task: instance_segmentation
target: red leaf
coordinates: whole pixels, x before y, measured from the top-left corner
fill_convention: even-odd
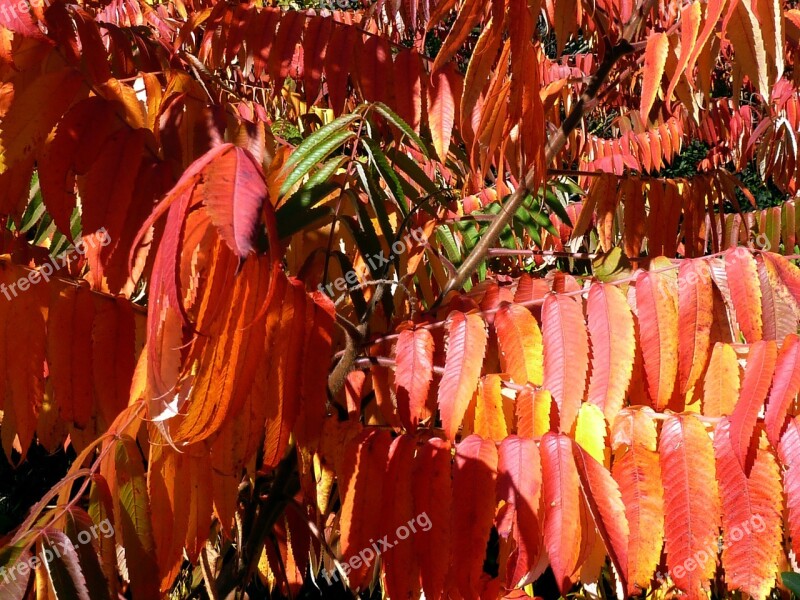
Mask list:
[[[498,499],[503,500],[511,507],[514,536],[518,548],[509,557],[506,576],[508,585],[516,586],[537,565],[544,549],[540,519],[542,499],[542,481],[541,464],[538,447],[533,439],[511,435],[502,441],[499,450],[497,489]],[[499,534],[506,538],[510,532],[500,530]],[[533,578],[539,575],[535,572]]]
[[[584,499],[588,506],[596,526],[620,578],[623,588],[627,590],[627,583],[629,528],[624,506],[618,485],[606,468],[581,447],[577,442],[573,442],[572,449],[579,476]]]
[[[212,222],[220,232],[222,237],[233,252],[243,259],[254,249],[252,240],[262,204],[267,196],[267,189],[260,167],[246,150],[229,144],[227,149],[219,154],[204,170],[202,183],[198,189]]]
[[[416,517],[412,489],[414,473],[416,442],[413,436],[401,435],[394,439],[390,448],[387,471],[387,485],[391,486],[391,493],[385,493],[386,513],[389,517],[388,531],[395,531],[401,526],[405,526]],[[392,598],[412,598],[419,595],[419,566],[413,543],[408,540],[394,545],[383,553],[382,557],[385,574],[386,594]]]
[[[404,427],[412,431],[416,428],[427,401],[430,386],[433,376],[433,339],[428,329],[421,328],[413,330],[405,330],[400,333],[395,349],[396,366],[394,379],[396,387],[398,412]]]
[[[450,560],[451,535],[450,527],[452,496],[450,446],[446,441],[439,439],[431,439],[419,448],[414,469],[412,488],[414,503],[414,512],[418,515],[426,514],[432,524],[428,531],[419,531],[413,538],[413,543],[417,553],[423,590],[427,599],[438,600],[442,598]]]

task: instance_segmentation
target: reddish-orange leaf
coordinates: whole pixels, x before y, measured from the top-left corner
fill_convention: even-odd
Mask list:
[[[678,299],[679,341],[678,352],[680,393],[685,394],[693,388],[704,371],[709,360],[710,334],[713,317],[713,293],[710,270],[706,259],[682,260],[678,274]]]
[[[458,444],[453,467],[453,493],[454,501],[451,525],[452,539],[450,564],[457,588],[465,599],[477,599],[480,585],[486,546],[491,528],[495,510],[495,484],[498,460],[497,450],[493,441],[484,439],[476,435],[470,435]]]
[[[789,423],[781,438],[778,448],[778,453],[783,470],[783,486],[787,503],[787,532],[791,540],[791,546],[796,556],[800,554],[800,417],[795,417]]]
[[[113,301],[102,302],[98,307],[92,328],[92,374],[98,409],[102,427],[106,429],[128,403],[131,384],[135,367],[135,344],[136,340],[135,319],[132,305],[126,300],[120,298]]]
[[[549,390],[559,409],[559,430],[565,432],[571,431],[584,396],[589,359],[588,338],[580,300],[573,297],[555,294],[546,296],[542,312],[544,349],[544,387]]]
[[[244,257],[253,250],[253,235],[262,204],[268,195],[261,168],[247,150],[231,144],[228,150],[218,155],[205,169],[202,183],[198,189],[210,218],[231,250],[240,257]]]
[[[636,299],[638,311],[639,334],[649,392],[657,410],[662,410],[668,405],[673,393],[677,376],[678,358],[678,314],[674,289],[669,284],[662,273],[642,272],[636,280]]]
[[[656,431],[654,421],[646,411],[624,409],[615,419],[612,434],[612,447],[621,454],[614,462],[612,473],[619,486],[629,526],[630,534],[628,546],[628,594],[636,595],[648,587],[660,559],[664,536],[664,506],[659,457],[656,451]]]
[[[605,545],[606,550],[620,577],[623,588],[627,588],[627,579],[629,528],[618,484],[612,477],[608,470],[577,443],[573,441],[572,448],[584,498],[592,516],[594,523]]]
[[[267,355],[269,363],[269,371],[267,387],[267,408],[266,431],[264,443],[264,466],[276,466],[285,452],[297,415],[302,379],[301,373],[306,321],[305,316],[308,299],[302,282],[292,278],[288,287],[272,345]]]
[[[732,445],[730,422],[726,417],[717,426],[714,438],[717,474],[722,504],[723,541],[722,565],[725,570],[725,581],[729,591],[740,590],[755,599],[765,600],[775,584],[780,558],[782,538],[782,499],[781,478],[778,466],[772,453],[767,447],[765,438],[759,448],[749,477],[745,475]]]
[[[305,98],[312,105],[317,99],[326,54],[333,24],[333,19],[319,16],[313,16],[307,19],[304,35],[304,53],[303,51]]]
[[[420,416],[426,405],[430,386],[433,376],[433,339],[429,330],[424,328],[403,330],[400,334],[395,349],[396,366],[394,379],[397,396],[397,407],[400,419],[406,429],[413,431],[419,422]]]
[[[669,48],[669,40],[667,34],[663,32],[651,34],[647,41],[644,58],[643,77],[640,104],[640,112],[642,119],[646,121],[657,95],[663,75]]]
[[[423,590],[427,599],[440,600],[443,596],[445,582],[450,562],[451,534],[450,530],[451,508],[453,500],[452,494],[450,448],[449,443],[443,440],[435,438],[428,441],[419,448],[414,469],[412,488],[415,515],[427,514],[431,525],[427,531],[420,531],[415,534],[412,541],[417,553]]]
[[[91,292],[85,288],[67,287],[53,295],[48,316],[47,352],[48,366],[60,417],[80,429],[87,427],[92,419],[94,405],[92,383],[92,330],[95,308]],[[118,340],[108,338],[106,345],[113,347]]]
[[[438,391],[438,404],[445,433],[450,440],[454,440],[459,427],[478,383],[486,347],[487,339],[486,326],[481,316],[477,314],[466,315],[458,311],[453,311],[449,317],[445,365]]]
[[[340,518],[341,542],[341,553],[345,562],[372,545],[371,541],[384,535],[382,498],[383,485],[391,442],[391,434],[388,430],[366,429],[349,443],[345,452],[343,468],[339,478],[340,492],[342,503]],[[353,568],[348,575],[349,583],[356,590],[364,583],[367,572],[367,568]]]
[[[409,49],[403,49],[395,57],[393,69],[397,80],[403,83],[395,87],[394,94],[397,114],[407,122],[418,133],[422,115],[422,99],[421,60],[418,53]]]
[[[720,504],[715,476],[713,447],[710,438],[701,422],[694,416],[686,414],[671,416],[663,423],[659,445],[660,462],[665,502],[665,541],[669,574],[679,589],[695,599],[705,598],[709,583],[716,569],[716,554],[718,533],[720,524]],[[693,561],[691,569],[688,561]]]
[[[517,418],[517,432],[519,436],[528,437],[539,436],[548,431],[556,430],[557,414],[557,407],[554,408],[551,395],[548,390],[534,390],[531,386],[527,386],[518,392],[515,405],[515,410]]]
[[[580,505],[582,501],[579,491],[580,481],[572,452],[572,440],[563,434],[557,433],[546,433],[542,438],[540,447],[545,510],[544,537],[552,569],[562,596],[570,589],[576,578],[576,571],[580,565],[581,539]]]
[[[591,354],[591,371],[589,382],[588,400],[602,409],[608,421],[612,423],[618,411],[622,408],[631,376],[635,353],[634,323],[632,314],[624,294],[617,286],[594,283],[590,289],[587,305],[587,316]]]
[[[781,279],[774,263],[765,259],[763,255],[757,255],[756,259],[760,285],[763,326],[763,339],[783,340],[789,333],[797,332],[797,317],[795,313],[796,304],[787,287]]]
[[[473,29],[478,20],[481,16],[486,5],[479,0],[465,0],[458,12],[458,16],[453,24],[449,29],[449,32],[442,45],[431,68],[431,72],[435,73],[456,54]]]
[[[762,339],[762,317],[760,285],[756,263],[750,251],[743,247],[736,247],[727,251],[725,257],[725,270],[730,291],[730,295],[737,321],[747,342],[751,343]]]
[[[445,70],[440,70],[432,73],[427,88],[428,98],[427,107],[428,123],[436,152],[442,163],[446,160],[456,113],[456,91],[452,87],[450,78]]]
[[[740,370],[735,350],[729,344],[717,342],[714,347],[704,379],[703,398],[703,415],[715,417],[732,414],[739,396],[740,382]]]
[[[787,415],[789,408],[800,390],[800,338],[795,334],[788,334],[785,339],[777,358],[775,370],[764,419],[767,436],[773,447],[777,447],[784,429],[787,424]]]
[[[738,401],[730,418],[730,433],[733,450],[743,470],[749,474],[757,445],[757,438],[754,434],[756,428],[758,417],[763,407],[775,369],[777,356],[777,349],[775,341],[758,341],[751,346],[745,369],[741,392]]]
[[[392,493],[383,494],[386,501],[386,511],[389,521],[385,531],[395,531],[401,526],[408,526],[408,523],[416,518],[412,489],[414,473],[416,442],[411,435],[401,435],[394,439],[390,448],[387,470],[387,481]],[[381,556],[385,573],[386,594],[393,598],[413,598],[419,594],[419,566],[413,543],[409,540],[401,541],[385,551]]]
[[[508,585],[516,585],[539,563],[539,559],[544,550],[541,519],[542,487],[541,463],[537,444],[533,439],[511,435],[503,440],[499,448],[497,491],[497,498],[507,502],[513,512],[512,519],[514,538],[518,546],[508,560],[506,575]],[[501,537],[506,537],[512,532],[499,530]]]
[[[525,307],[517,304],[502,303],[494,318],[494,322],[500,353],[499,357],[502,371],[509,374],[513,381],[520,384],[530,383],[537,386],[542,384],[543,372],[543,359],[542,336],[535,318]]]

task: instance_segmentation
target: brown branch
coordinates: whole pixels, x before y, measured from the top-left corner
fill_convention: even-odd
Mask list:
[[[577,102],[554,136],[549,139],[545,152],[545,164],[550,164],[567,143],[568,136],[577,126],[587,109],[595,100],[602,86],[607,79],[614,65],[619,59],[632,51],[631,43],[656,0],[642,0],[637,9],[624,29],[622,39],[606,53],[605,57]],[[519,186],[502,207],[495,219],[482,236],[480,240],[456,273],[447,283],[434,306],[438,306],[450,292],[461,288],[485,259],[489,250],[497,241],[501,233],[521,205],[528,194],[535,191],[536,174],[532,167],[525,176],[523,184]]]

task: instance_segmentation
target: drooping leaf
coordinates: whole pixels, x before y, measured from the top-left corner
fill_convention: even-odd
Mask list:
[[[693,388],[706,368],[709,357],[710,335],[713,318],[713,299],[711,275],[707,261],[700,259],[682,261],[678,275],[679,371],[680,393],[685,394]]]
[[[546,296],[542,311],[544,350],[544,386],[552,395],[559,408],[559,429],[564,432],[571,431],[584,394],[588,367],[588,338],[582,308],[578,299],[558,294]]]
[[[746,340],[751,343],[762,339],[762,322],[761,297],[758,274],[755,260],[749,251],[741,246],[727,251],[725,258],[725,269],[730,290],[730,295],[737,321]]]
[[[433,376],[433,351],[434,342],[429,330],[422,328],[404,330],[400,333],[395,349],[396,366],[394,379],[396,388],[398,412],[401,420],[406,428],[413,431],[416,427],[419,421],[421,413],[427,401],[429,389]]]
[[[755,434],[758,417],[763,407],[772,379],[776,364],[777,354],[777,348],[774,341],[760,341],[751,346],[750,351],[745,369],[741,392],[737,403],[730,418],[730,435],[732,447],[742,469],[749,475],[758,442]]]
[[[667,34],[662,32],[653,34],[648,38],[644,58],[643,77],[640,106],[641,117],[646,120],[657,94],[666,63],[667,55],[669,48],[669,42]]]
[[[587,315],[589,338],[591,349],[591,371],[589,379],[588,400],[602,409],[608,421],[612,423],[617,413],[622,407],[631,376],[634,359],[635,343],[633,318],[625,296],[615,285],[593,284],[590,289],[587,305]]]
[[[704,379],[703,414],[712,417],[718,417],[732,414],[739,396],[740,380],[740,370],[735,350],[729,344],[717,342],[714,347]]]
[[[444,429],[449,439],[455,441],[456,434],[478,382],[487,341],[486,325],[480,315],[474,314],[467,315],[455,310],[449,318],[445,368],[438,390],[438,404]]]
[[[777,448],[787,421],[787,411],[800,390],[800,338],[795,334],[788,334],[784,340],[777,358],[774,375],[771,386],[764,419],[767,436],[773,447]]]
[[[730,420],[726,417],[717,426],[714,439],[717,475],[722,505],[723,544],[722,551],[722,565],[725,570],[727,588],[731,591],[738,589],[755,599],[765,600],[774,586],[777,575],[782,537],[782,495],[780,471],[773,455],[764,442],[758,449],[750,476],[746,475],[734,450],[731,437]]]
[[[643,272],[638,277],[636,283],[636,299],[638,310],[639,341],[641,345],[649,392],[657,410],[661,410],[667,406],[672,396],[676,381],[678,366],[678,314],[674,290],[666,280],[664,274]]]
[[[500,362],[503,372],[508,373],[513,381],[519,384],[531,383],[533,385],[542,385],[543,371],[542,336],[535,318],[527,309],[518,304],[503,303],[495,315],[494,320],[494,325],[497,335],[500,352]]]
[[[476,435],[469,435],[457,445],[453,469],[453,492],[454,500],[451,526],[452,538],[450,565],[460,564],[455,572],[455,585],[465,598],[477,598],[475,591],[479,588],[483,566],[486,544],[489,538],[495,506],[495,498],[494,493],[498,461],[497,450],[493,441],[483,439]]]

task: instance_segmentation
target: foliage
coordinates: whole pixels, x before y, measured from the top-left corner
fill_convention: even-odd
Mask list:
[[[800,11],[765,1],[719,0],[665,3],[412,0],[319,11],[306,2],[234,3],[199,0],[0,3],[0,442],[9,465],[25,474],[29,459],[60,450],[73,459],[61,480],[39,494],[23,517],[14,497],[15,526],[0,545],[0,598],[225,598],[235,591],[296,597],[323,581],[391,598],[520,598],[551,579],[563,596],[596,582],[604,594],[706,597],[735,591],[763,600],[784,582],[788,548],[800,553],[800,272],[791,259],[800,234],[798,168]]]

